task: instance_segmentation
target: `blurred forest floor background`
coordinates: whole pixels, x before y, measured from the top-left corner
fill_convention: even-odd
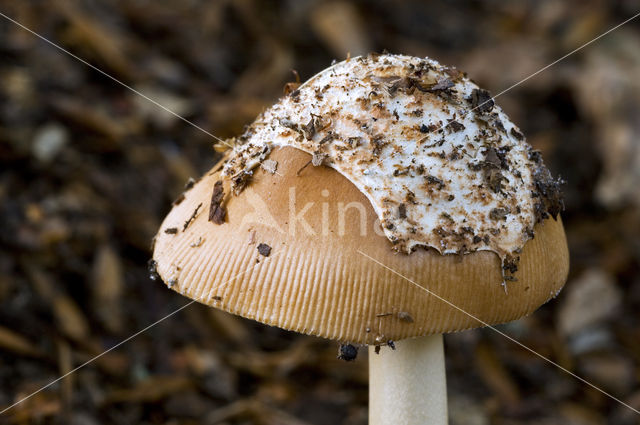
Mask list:
[[[216,161],[212,138],[0,17],[0,410],[188,302],[148,277],[149,242],[187,179],[202,174]],[[487,1],[483,2],[359,1],[177,1],[1,1],[1,11],[221,138],[236,135],[280,95],[294,68],[304,81],[336,60],[376,50],[430,57],[465,71],[480,85],[496,94],[639,11],[636,1]],[[633,21],[498,98],[498,102],[555,172],[567,180],[565,222],[571,253],[571,275],[563,293],[530,317],[501,327],[508,334],[640,410],[640,21]],[[365,424],[367,420],[367,350],[352,364],[336,360],[337,343],[270,328],[198,305],[193,305],[0,416],[0,424]],[[451,425],[517,424],[638,424],[638,415],[486,328],[445,336]]]

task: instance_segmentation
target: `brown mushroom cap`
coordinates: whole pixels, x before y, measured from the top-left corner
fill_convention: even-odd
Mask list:
[[[157,272],[174,290],[194,300],[259,322],[302,333],[343,341],[370,344],[472,328],[487,324],[497,324],[517,319],[532,312],[560,291],[568,274],[568,249],[561,220],[547,219],[535,226],[535,237],[524,245],[515,281],[503,285],[500,259],[492,251],[479,251],[463,255],[442,255],[430,248],[420,249],[409,255],[395,252],[390,241],[383,234],[369,200],[346,178],[332,168],[308,164],[312,156],[291,146],[274,150],[268,157],[278,163],[276,175],[257,168],[249,186],[236,197],[229,194],[228,180],[221,178],[219,163],[190,189],[164,220],[156,239],[153,257],[157,264]],[[215,182],[224,181],[226,221],[219,225],[209,221],[209,207]],[[258,251],[258,244],[265,244],[272,249],[266,257],[264,248]],[[429,291],[461,309],[464,313],[432,295]],[[366,256],[372,257],[394,271],[381,266]]]

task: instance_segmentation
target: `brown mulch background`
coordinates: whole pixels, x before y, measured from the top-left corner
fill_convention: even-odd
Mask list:
[[[185,182],[208,169],[216,159],[212,138],[0,17],[0,410],[185,304],[187,300],[148,278],[151,238]],[[639,11],[634,1],[423,2],[419,1],[144,1],[0,1],[1,11],[220,137],[232,137],[278,97],[296,69],[304,81],[338,58],[383,50],[433,58],[467,71],[476,82],[496,94]],[[497,101],[543,155],[550,168],[567,180],[564,218],[571,251],[571,273],[565,291],[531,317],[500,327],[503,331],[640,410],[640,21],[634,21],[501,96]],[[337,360],[337,343],[268,327],[194,304],[0,416],[0,424],[365,424],[367,420],[367,350],[352,364]],[[638,424],[638,415],[488,329],[445,336],[451,424]]]

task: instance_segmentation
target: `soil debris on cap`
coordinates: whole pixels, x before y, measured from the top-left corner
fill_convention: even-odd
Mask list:
[[[214,185],[211,201],[209,215],[209,221],[219,225],[224,223],[226,215],[226,208],[222,204],[224,197],[224,193],[223,184],[222,180],[218,180]]]
[[[164,231],[165,234],[171,234],[173,235],[178,233],[178,228],[174,227],[169,227],[171,228],[166,228]]]
[[[196,248],[201,246],[204,241],[204,240],[201,235],[195,242],[190,243],[190,247],[192,248]]]
[[[278,163],[277,161],[269,159],[265,159],[261,164],[261,168],[262,168],[266,171],[272,174],[275,174],[277,169]]]
[[[490,211],[489,215],[490,219],[497,221],[502,220],[506,220],[506,218],[509,212],[510,212],[509,208],[495,208]]]
[[[490,112],[493,108],[494,102],[490,94],[487,90],[479,89],[473,89],[470,100],[471,102],[472,110],[476,111],[480,113],[486,113]]]
[[[413,323],[414,321],[413,317],[407,312],[403,311],[401,311],[397,313],[397,316],[399,320],[407,323]]]
[[[465,126],[461,123],[458,122],[454,120],[455,121],[451,121],[448,123],[448,127],[454,132],[458,132],[461,131],[465,129]]]
[[[438,190],[440,190],[444,188],[445,184],[443,180],[437,177],[430,175],[428,175],[424,178],[426,178],[428,184],[433,185],[431,184],[436,185]]]
[[[202,205],[202,203],[200,203],[194,210],[192,214],[185,222],[183,226],[183,230],[184,232],[193,221],[196,217]]]
[[[533,176],[534,183],[536,190],[533,195],[537,200],[534,207],[536,215],[536,221],[540,222],[550,216],[556,220],[559,213],[564,210],[564,204],[561,186],[566,182],[560,177],[554,179],[548,169],[544,167],[539,167],[534,171]]]
[[[312,156],[312,158],[311,162],[313,166],[318,166],[322,165],[324,161],[327,157],[327,153],[314,152]]]
[[[265,257],[267,257],[270,255],[272,248],[268,245],[264,243],[260,243],[257,247],[258,253]]]
[[[172,202],[172,206],[176,206],[180,204],[185,198],[185,195],[186,194],[182,193]]]
[[[401,203],[398,207],[398,216],[400,219],[404,219],[407,218],[406,209],[406,205],[403,203]]]
[[[443,254],[460,254],[483,250],[493,251],[502,259],[521,248],[532,237],[531,230],[537,221],[556,215],[563,208],[558,180],[552,178],[538,153],[534,151],[487,91],[480,88],[464,74],[426,58],[383,54],[365,56],[341,63],[319,74],[297,88],[296,102],[288,95],[265,111],[247,129],[224,166],[223,176],[230,180],[232,193],[237,194],[245,187],[255,167],[266,160],[273,147],[293,146],[311,155],[309,163],[315,166],[326,165],[341,173],[369,198],[392,248],[409,255],[420,247],[430,247]],[[461,233],[460,229],[467,226],[474,228],[473,234]],[[308,164],[298,170],[299,176]]]
[[[454,84],[450,79],[446,78],[440,78],[437,83],[432,86],[431,85],[430,91],[439,91],[446,90],[454,86]]]
[[[514,127],[512,127],[510,131],[510,134],[516,138],[517,140],[521,141],[524,139],[524,135],[520,132]]]

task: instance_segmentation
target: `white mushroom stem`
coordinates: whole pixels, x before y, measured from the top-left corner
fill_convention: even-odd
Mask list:
[[[375,354],[373,345],[369,351],[370,388],[369,393],[369,425],[391,424],[400,425],[446,425],[448,421],[445,366],[442,334],[429,336],[395,342],[396,350],[383,346],[379,354]]]

